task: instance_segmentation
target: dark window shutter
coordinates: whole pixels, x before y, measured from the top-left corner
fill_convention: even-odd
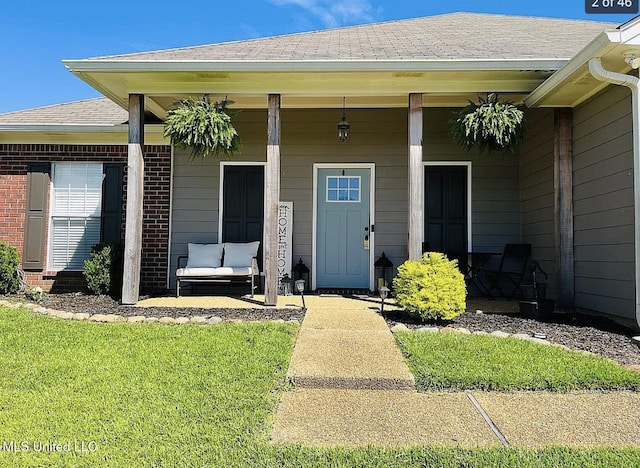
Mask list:
[[[22,264],[24,270],[40,270],[44,269],[45,259],[44,255],[45,237],[47,216],[48,194],[50,182],[50,163],[39,162],[29,164],[27,176],[27,203],[23,260]]]
[[[119,163],[104,163],[103,168],[104,178],[103,183],[102,202],[101,225],[101,242],[121,243],[122,225],[122,203],[123,181],[123,173],[124,165]]]

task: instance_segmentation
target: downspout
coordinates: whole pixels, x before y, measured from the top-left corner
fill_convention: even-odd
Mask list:
[[[639,125],[640,117],[640,79],[636,77],[620,73],[612,72],[604,69],[600,58],[591,58],[589,61],[589,70],[593,77],[601,81],[607,82],[612,84],[625,86],[631,89],[632,94],[633,138],[633,165],[634,201],[635,273],[635,313],[637,326],[640,328],[640,129]]]

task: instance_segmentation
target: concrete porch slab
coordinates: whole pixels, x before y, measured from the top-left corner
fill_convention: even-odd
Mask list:
[[[476,447],[501,446],[499,442],[464,393],[427,394],[399,391],[298,389],[284,394],[276,418],[272,435],[272,444],[298,444],[322,446],[362,446],[370,444],[385,446],[445,446]]]
[[[476,398],[512,446],[535,448],[551,445],[565,445],[575,447],[618,446],[640,446],[640,434],[638,430],[640,418],[640,393],[626,392],[598,393],[600,392],[560,394],[546,392],[484,393],[473,392]]]
[[[257,295],[253,298],[248,297],[244,298],[228,296],[182,296],[178,298],[174,297],[158,297],[141,300],[136,305],[136,307],[167,307],[186,308],[190,307],[197,308],[268,308],[264,304],[264,296]],[[297,308],[301,307],[301,300],[299,296],[283,296],[278,298],[277,308]]]
[[[136,307],[188,307],[211,308],[257,308],[274,307],[264,305],[264,295],[256,294],[253,298],[249,297],[229,296],[191,296],[187,295],[177,298],[173,296],[156,297],[142,300],[137,303]],[[305,295],[305,301],[308,309],[336,310],[379,310],[380,300],[374,297],[360,299],[356,298],[336,296],[329,297],[312,295]],[[297,294],[290,296],[278,296],[277,308],[302,307],[302,297]],[[385,303],[385,309],[394,305]]]
[[[467,300],[466,310],[470,312],[475,312],[479,310],[485,313],[500,313],[507,314],[511,313],[516,314],[520,313],[519,302],[516,300],[489,299],[483,298],[468,297]]]

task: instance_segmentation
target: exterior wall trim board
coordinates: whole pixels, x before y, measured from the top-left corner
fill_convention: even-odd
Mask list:
[[[171,252],[172,242],[173,208],[174,182],[175,147],[172,143],[170,147],[170,167],[169,190],[169,202],[168,225],[167,261],[166,288],[169,291],[171,270]]]

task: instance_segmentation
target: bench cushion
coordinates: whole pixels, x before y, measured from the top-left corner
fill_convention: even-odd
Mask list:
[[[188,267],[177,269],[176,276],[181,278],[190,277],[212,277],[235,276],[250,276],[252,272],[250,265],[243,267],[224,267],[210,268],[198,267],[194,268]]]
[[[189,268],[213,268],[222,267],[221,263],[224,245],[225,244],[204,244],[188,243],[188,259],[186,267]]]
[[[243,267],[250,266],[252,258],[256,257],[260,242],[255,240],[254,242],[244,243],[226,243],[224,251],[224,267]]]

